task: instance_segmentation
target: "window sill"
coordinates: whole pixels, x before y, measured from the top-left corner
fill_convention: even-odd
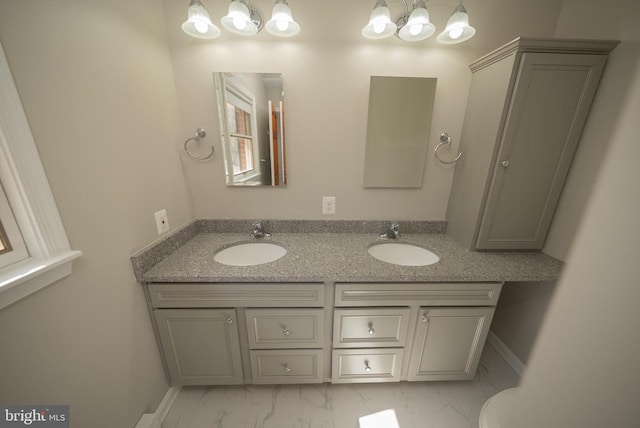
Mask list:
[[[83,255],[80,251],[67,251],[63,253],[47,259],[41,259],[31,258],[0,270],[0,310],[55,282],[71,273],[73,260]]]

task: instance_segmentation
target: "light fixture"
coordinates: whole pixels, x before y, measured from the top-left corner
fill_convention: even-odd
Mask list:
[[[221,34],[219,28],[213,24],[208,13],[200,1],[201,0],[191,0],[188,10],[187,19],[182,25],[182,30],[187,34],[193,37],[203,39],[212,39],[217,37]]]
[[[448,21],[445,30],[437,36],[437,41],[442,44],[452,44],[461,43],[473,37],[476,31],[474,28],[469,25],[469,18],[466,10],[462,3],[462,0],[460,0],[460,4],[455,9]]]
[[[300,27],[298,23],[293,20],[291,11],[286,0],[277,0],[272,11],[272,18],[266,23],[265,28],[270,34],[281,37],[290,37],[296,35],[300,32]]]
[[[389,37],[396,33],[397,27],[395,23],[390,20],[390,13],[385,0],[377,0],[368,23],[362,30],[362,35],[367,38],[372,39],[381,39]]]
[[[252,8],[250,9],[246,4],[239,0],[232,0],[229,6],[227,15],[221,19],[221,23],[224,28],[233,33],[246,36],[251,35],[255,35],[262,27],[262,17],[256,9]]]
[[[435,31],[435,27],[430,21],[428,11],[424,0],[417,0],[414,5],[413,9],[410,14],[406,13],[402,15],[400,19],[396,23],[399,29],[398,31],[398,35],[402,40],[409,41],[419,41],[424,40],[432,36]]]
[[[371,39],[383,39],[395,34],[402,40],[411,42],[422,41],[432,36],[435,32],[435,26],[431,23],[425,0],[413,0],[413,6],[409,7],[409,0],[402,0],[406,9],[396,20],[391,22],[389,8],[384,0],[376,0],[375,6],[368,23],[362,30],[362,36]],[[455,9],[448,21],[446,28],[437,38],[438,42],[444,44],[452,44],[464,42],[474,36],[476,30],[469,25],[469,17],[461,1]]]

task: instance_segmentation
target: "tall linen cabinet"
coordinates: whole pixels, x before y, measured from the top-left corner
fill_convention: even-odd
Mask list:
[[[473,250],[536,250],[542,248],[590,107],[608,55],[618,42],[613,41],[518,38],[469,65],[473,75],[460,144],[463,155],[456,167],[448,208],[448,233],[456,240]]]

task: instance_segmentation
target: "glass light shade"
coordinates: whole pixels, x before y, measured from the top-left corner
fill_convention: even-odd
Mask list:
[[[224,28],[233,33],[241,35],[255,35],[258,31],[258,29],[251,19],[249,9],[247,5],[238,0],[232,0],[229,7],[227,15],[221,18],[221,23]]]
[[[396,33],[397,28],[396,24],[391,21],[390,17],[390,13],[385,1],[383,0],[378,0],[370,17],[369,23],[362,30],[362,35],[367,38],[372,39],[381,39],[389,37]]]
[[[207,11],[199,0],[191,0],[188,10],[188,17],[181,27],[185,33],[193,37],[203,39],[212,39],[217,37],[221,34],[219,28],[213,24]]]
[[[424,1],[420,0],[416,5],[415,9],[411,13],[405,25],[399,30],[398,35],[402,40],[409,41],[419,41],[424,40],[432,36],[435,31],[435,26],[430,22],[428,10],[426,8]]]
[[[273,8],[271,19],[265,24],[265,27],[268,32],[273,35],[283,37],[290,37],[296,35],[300,32],[300,27],[298,23],[294,21],[289,7],[286,0],[277,0]]]
[[[442,44],[452,44],[461,43],[472,38],[475,34],[476,30],[469,25],[469,19],[466,10],[462,4],[457,6],[452,15],[449,19],[446,27],[444,31],[437,36],[437,41]]]

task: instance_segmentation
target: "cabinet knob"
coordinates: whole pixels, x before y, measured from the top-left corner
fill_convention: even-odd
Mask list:
[[[373,327],[373,323],[369,323],[368,326],[368,331],[370,335],[374,335],[375,333],[375,329]]]
[[[286,373],[290,373],[292,370],[290,366],[288,365],[290,364],[285,364],[284,366],[284,370]]]
[[[427,314],[423,315],[421,319],[423,323],[428,323],[429,321],[429,319],[427,315],[425,315]]]
[[[369,364],[369,361],[367,360],[364,361],[365,367],[365,372],[370,372],[372,370]]]
[[[226,319],[227,324],[233,324],[234,320],[230,317]]]
[[[509,165],[509,161],[507,160],[505,160],[501,162],[501,166],[504,168],[507,168]]]
[[[291,333],[289,329],[287,328],[289,327],[284,327],[282,331],[283,334],[288,336]]]

